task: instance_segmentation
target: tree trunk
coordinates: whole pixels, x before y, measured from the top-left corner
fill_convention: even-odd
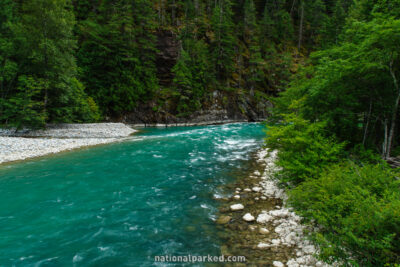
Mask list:
[[[363,138],[363,142],[362,143],[364,147],[365,145],[365,143],[368,135],[368,131],[370,120],[372,109],[372,99],[370,96],[370,102],[369,109],[368,113],[366,117],[366,122],[364,132]]]
[[[290,11],[290,17],[292,17],[293,12],[296,1],[297,0],[293,0]]]
[[[303,29],[304,13],[304,1],[301,2],[301,7],[300,24],[299,29],[298,46],[298,53],[300,53],[301,45],[302,45]]]
[[[390,157],[391,149],[392,147],[394,134],[396,123],[398,109],[400,98],[400,92],[398,83],[393,66],[394,60],[392,59],[390,63],[389,69],[392,77],[397,94],[394,107],[392,113],[392,115],[390,129],[388,140],[386,153],[385,158],[386,158]]]
[[[171,23],[174,27],[176,24],[175,25],[176,12],[176,5],[175,0],[173,0],[172,3],[172,23]]]
[[[388,135],[388,130],[387,119],[385,119],[384,124],[384,140],[382,148],[382,157],[385,158],[386,158],[387,151]]]

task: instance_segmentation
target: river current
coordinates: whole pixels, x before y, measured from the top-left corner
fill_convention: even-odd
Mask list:
[[[252,153],[261,147],[265,133],[261,124],[238,123],[224,125],[196,127],[148,128],[122,142],[73,151],[12,164],[0,165],[0,266],[164,266],[154,262],[154,257],[160,255],[220,255],[221,241],[218,237],[215,221],[219,203],[216,199],[226,196],[222,185],[233,182],[235,170],[240,170],[250,158]]]

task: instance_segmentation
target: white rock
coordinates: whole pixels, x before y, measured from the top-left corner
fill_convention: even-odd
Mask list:
[[[303,252],[307,254],[314,254],[316,251],[315,247],[312,245],[308,245],[310,246],[306,246],[303,248]]]
[[[276,239],[272,239],[271,241],[272,245],[277,246],[279,246],[281,242],[279,241],[281,240]]]
[[[259,176],[262,174],[258,171],[256,171],[255,170],[254,175]]]
[[[234,204],[230,206],[230,209],[233,211],[243,210],[244,208],[245,207],[241,204]]]
[[[251,213],[246,213],[243,217],[244,220],[248,222],[251,222],[255,220],[255,217],[250,214]]]
[[[240,199],[241,198],[240,195],[236,195],[235,194],[234,199]]]
[[[287,217],[289,215],[289,211],[286,209],[281,209],[279,210],[273,210],[269,212],[270,215],[276,217],[282,217],[280,218]]]
[[[246,192],[251,192],[251,189],[247,188],[243,190]]]
[[[278,261],[273,261],[273,266],[276,267],[284,267],[284,264],[282,262]]]
[[[258,223],[267,223],[271,221],[272,219],[273,221],[273,217],[268,214],[264,213],[262,213],[258,215],[257,220]]]
[[[287,266],[290,267],[300,267],[300,266],[294,259],[290,259],[287,263]]]
[[[263,189],[260,187],[254,187],[253,186],[252,191],[257,192],[259,192]]]
[[[259,201],[259,198],[257,197],[256,196],[255,201]]]
[[[268,199],[264,196],[261,196],[262,201],[263,200],[264,200]]]
[[[264,228],[260,228],[259,231],[260,234],[269,234],[270,233],[268,229]]]
[[[270,247],[270,245],[266,243],[260,243],[256,246],[260,249],[265,249]]]
[[[236,188],[236,191],[241,191],[241,188]]]

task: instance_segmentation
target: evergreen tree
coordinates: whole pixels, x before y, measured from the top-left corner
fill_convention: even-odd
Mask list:
[[[11,112],[9,109],[10,105],[9,100],[16,92],[15,88],[17,83],[16,78],[18,70],[18,65],[13,59],[15,54],[14,43],[14,37],[12,33],[12,28],[15,21],[15,6],[12,0],[5,0],[0,2],[0,122],[5,122],[6,124]]]
[[[259,34],[256,16],[256,12],[255,7],[253,0],[246,0],[244,7],[244,38],[247,44],[248,49],[249,53],[248,58],[248,74],[247,81],[249,85],[250,93],[253,96],[255,88],[257,82],[261,81],[262,77],[263,77],[262,68],[263,61],[261,55],[261,49],[259,43]]]
[[[223,82],[227,82],[231,75],[234,69],[235,39],[235,34],[234,30],[232,4],[230,0],[220,0],[216,1],[216,5],[213,10],[211,25],[213,32],[214,36],[211,45],[211,55],[214,60],[214,65],[216,70],[216,74],[219,81]]]
[[[81,76],[90,94],[100,105],[105,115],[119,116],[137,106],[139,100],[144,101],[151,97],[157,86],[157,82],[155,74],[155,38],[152,32],[154,27],[153,20],[153,12],[147,1],[143,0],[128,1],[124,0],[116,1],[105,1],[98,7],[99,14],[93,14],[86,20],[82,22],[79,28],[82,41],[78,55],[79,65],[82,69]]]
[[[76,78],[77,70],[74,58],[76,43],[73,33],[73,29],[75,21],[70,2],[66,0],[33,0],[29,1],[15,2],[15,9],[12,9],[8,1],[1,3],[8,6],[3,10],[18,10],[18,19],[11,21],[10,16],[2,18],[6,21],[2,26],[2,30],[7,29],[7,45],[2,46],[4,50],[4,68],[2,82],[2,106],[10,106],[18,107],[18,111],[8,108],[1,116],[1,120],[10,125],[37,127],[43,125],[47,121],[76,121],[82,118],[82,109],[87,107],[86,111],[90,120],[95,120],[90,111],[88,99]]]

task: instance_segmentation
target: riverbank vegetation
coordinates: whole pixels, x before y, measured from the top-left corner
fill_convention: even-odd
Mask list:
[[[329,262],[341,262],[346,265],[357,266],[394,266],[400,262],[400,183],[398,170],[392,168],[385,162],[388,158],[398,156],[399,144],[398,108],[400,96],[398,81],[400,73],[400,60],[399,56],[400,40],[400,1],[356,1],[345,18],[346,23],[336,41],[331,46],[319,49],[311,54],[304,67],[292,80],[289,87],[275,102],[276,106],[266,141],[268,146],[279,150],[279,159],[277,163],[283,169],[277,174],[283,185],[289,188],[289,203],[310,223],[318,227],[318,231],[311,236],[321,249],[320,257]]]

